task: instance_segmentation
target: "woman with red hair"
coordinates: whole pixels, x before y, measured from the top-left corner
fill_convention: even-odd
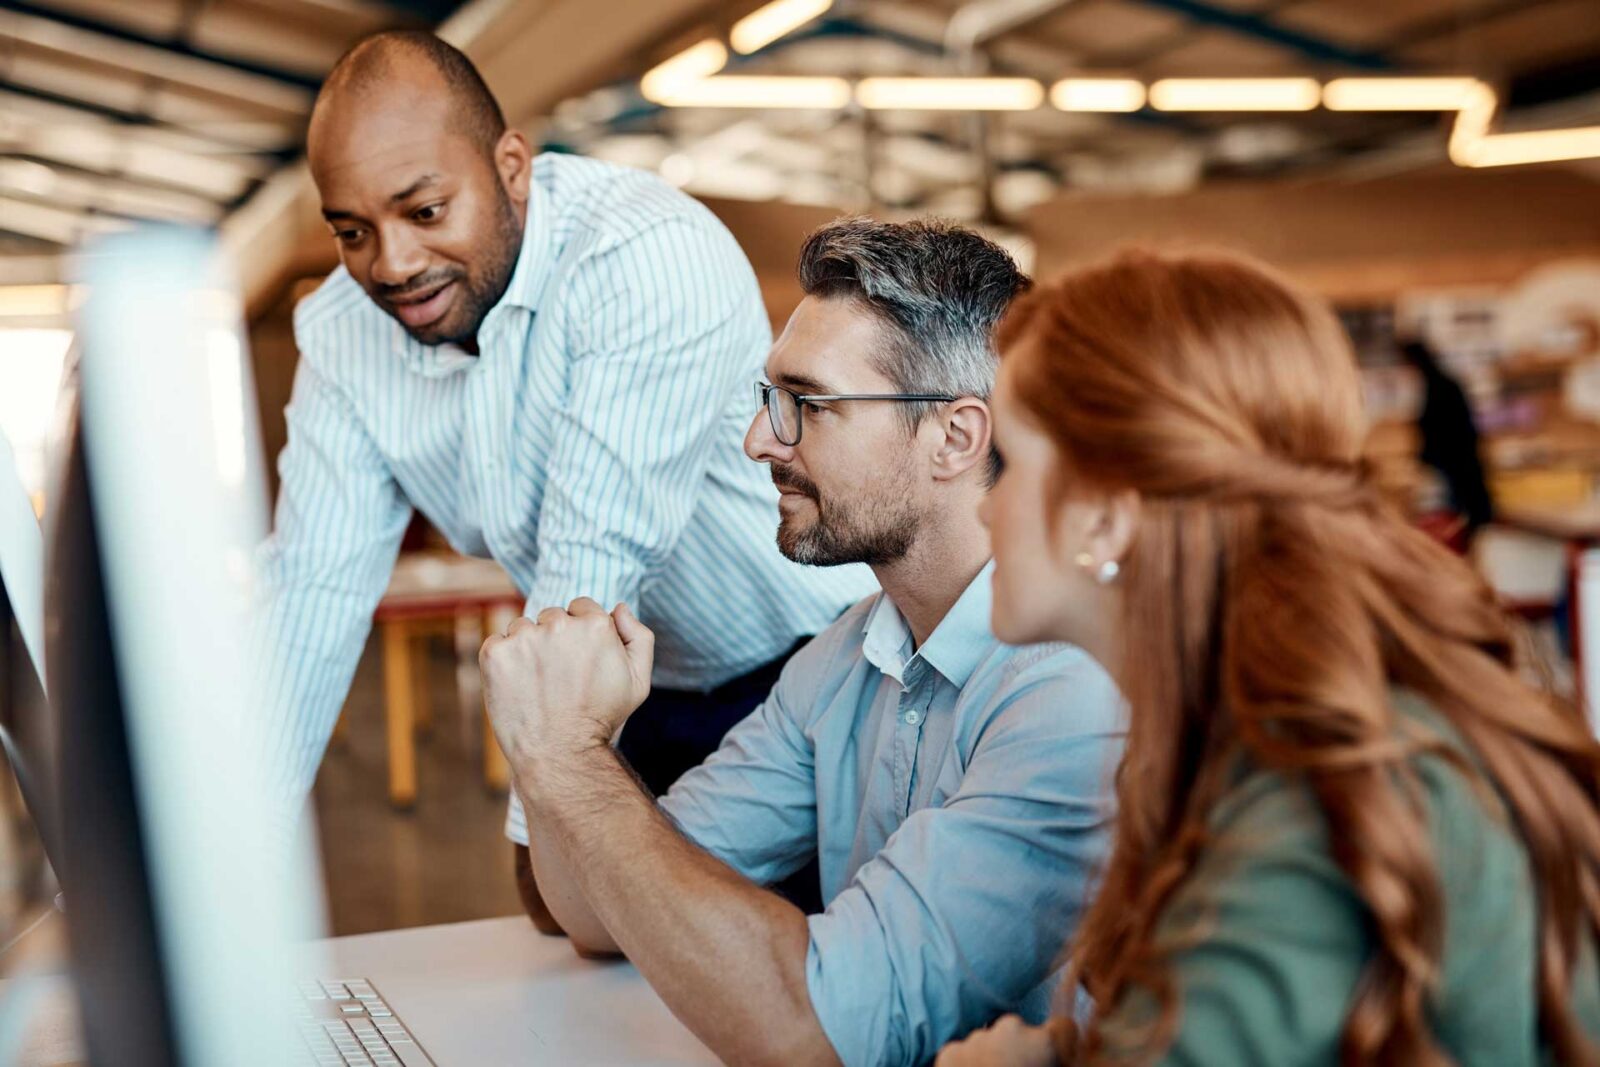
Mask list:
[[[1600,750],[1580,715],[1524,684],[1513,661],[1512,635],[1490,592],[1469,566],[1410,527],[1378,498],[1360,461],[1364,429],[1356,364],[1333,314],[1252,263],[1222,256],[1129,253],[1023,296],[1002,327],[995,437],[1007,471],[985,505],[996,557],[994,633],[1011,643],[1070,640],[1096,655],[1118,679],[1129,705],[1129,739],[1117,781],[1116,844],[1094,901],[1068,950],[1067,989],[1086,989],[1093,1007],[1035,1030],[1011,1018],[944,1051],[941,1067],[981,1064],[1596,1064],[1600,1023]]]

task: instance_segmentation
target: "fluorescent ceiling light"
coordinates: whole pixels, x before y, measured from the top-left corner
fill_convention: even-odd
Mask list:
[[[1497,94],[1487,84],[1479,83],[1468,92],[1466,101],[1458,113],[1449,138],[1448,151],[1452,161],[1462,166],[1470,165],[1466,160],[1476,144],[1488,136],[1498,105]]]
[[[1495,134],[1458,146],[1452,142],[1451,157],[1456,164],[1475,168],[1552,162],[1600,157],[1600,126]]]
[[[1341,111],[1457,111],[1467,106],[1482,83],[1473,78],[1463,77],[1336,78],[1323,87],[1323,105],[1330,110]]]
[[[1157,81],[1149,89],[1149,102],[1155,108],[1166,111],[1310,111],[1318,105],[1321,95],[1319,83],[1311,78],[1176,78]]]
[[[1098,78],[1075,78],[1058,81],[1050,90],[1050,100],[1055,107],[1064,111],[1095,112],[1135,112],[1145,104],[1146,91],[1142,82],[1132,79]]]
[[[864,107],[870,109],[929,110],[1032,110],[1044,101],[1045,92],[1040,82],[1025,78],[912,78],[868,77],[857,85],[856,99]]]
[[[721,42],[712,38],[707,38],[675,55],[648,71],[640,80],[640,90],[647,100],[663,104],[669,103],[665,98],[677,90],[715,74],[723,68],[727,59],[727,50]]]
[[[735,50],[742,54],[752,53],[779,39],[825,12],[832,6],[833,0],[774,0],[735,23],[730,33],[730,42]]]
[[[850,84],[842,78],[822,77],[719,76],[674,85],[662,95],[653,99],[664,106],[679,107],[785,109],[813,109],[834,110],[846,106],[850,100]]]

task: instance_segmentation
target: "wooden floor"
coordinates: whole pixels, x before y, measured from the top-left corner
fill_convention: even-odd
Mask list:
[[[387,802],[381,656],[377,639],[369,641],[346,706],[344,736],[331,746],[316,781],[315,800],[326,880],[331,934],[339,935],[520,913],[512,872],[511,847],[502,830],[507,800],[486,790],[481,774],[480,720],[461,712],[456,686],[454,652],[442,637],[430,644],[430,700],[436,715],[431,729],[418,739],[418,798],[413,812],[394,812]]]

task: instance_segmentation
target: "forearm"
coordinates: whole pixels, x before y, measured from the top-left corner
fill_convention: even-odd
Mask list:
[[[529,847],[524,851],[528,858],[527,879],[535,896],[556,928],[545,932],[565,932],[579,954],[588,957],[613,955],[621,950],[585,900],[585,895],[565,857],[552,841],[547,819],[533,817],[533,809],[524,793],[523,801],[528,817]],[[539,920],[530,906],[529,912],[538,926]],[[528,906],[528,896],[524,891],[524,904]],[[519,883],[523,874],[519,869]]]
[[[590,919],[640,970],[677,1016],[723,1060],[736,1063],[838,1063],[810,1002],[804,973],[809,937],[805,915],[780,897],[754,885],[680,836],[607,746],[599,745],[550,761],[520,777],[533,784],[523,794],[535,846],[533,864],[552,911],[576,942],[581,937],[556,894],[574,890],[585,906],[576,918]],[[560,882],[545,879],[545,864],[560,872]]]
[[[513,844],[514,875],[519,897],[525,910],[536,929],[549,936],[565,936],[565,931],[554,917],[544,900],[532,868],[529,846],[520,844]]]

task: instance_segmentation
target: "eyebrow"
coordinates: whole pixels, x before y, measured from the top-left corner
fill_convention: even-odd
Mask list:
[[[402,203],[419,192],[441,182],[441,175],[430,172],[419,177],[408,186],[390,197],[390,202],[394,204]],[[352,212],[341,209],[331,209],[323,208],[322,213],[325,220],[332,221],[336,219],[358,217]]]
[[[441,176],[436,173],[429,173],[420,177],[405,189],[393,195],[390,199],[391,203],[400,203],[426,188],[439,183]]]
[[[831,395],[835,392],[823,383],[807,376],[790,373],[784,373],[774,378],[774,384],[780,385],[802,393],[826,395]]]

